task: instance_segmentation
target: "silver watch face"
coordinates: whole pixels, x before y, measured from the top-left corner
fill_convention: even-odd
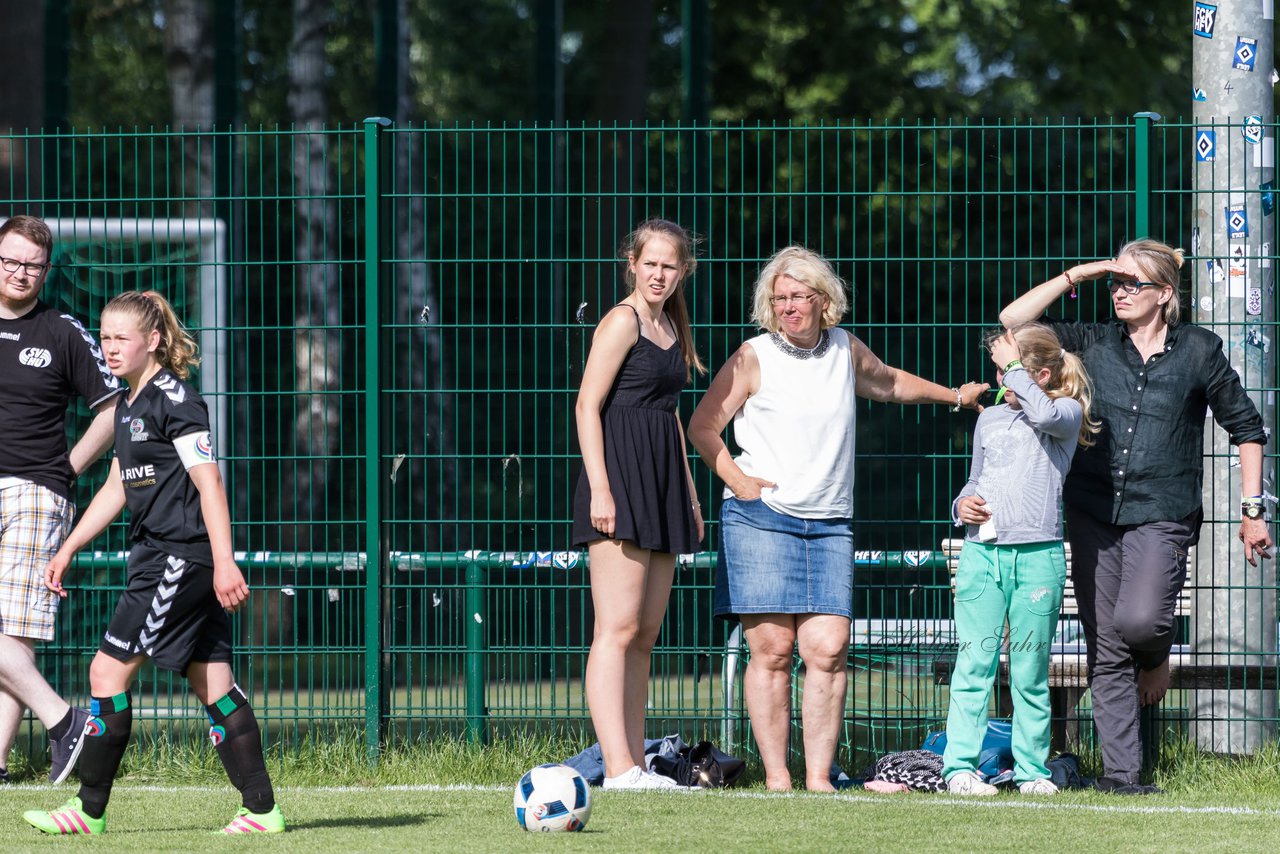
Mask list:
[[[1245,504],[1241,506],[1244,517],[1252,519],[1261,518],[1264,514],[1264,509],[1262,505]]]

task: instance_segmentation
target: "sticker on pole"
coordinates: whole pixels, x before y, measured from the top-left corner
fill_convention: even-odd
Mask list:
[[[1216,158],[1216,131],[1208,129],[1196,130],[1194,146],[1197,162],[1213,162]]]
[[[1217,6],[1197,1],[1194,7],[1194,20],[1193,31],[1196,36],[1212,39],[1216,20]]]
[[[1215,138],[1217,133],[1213,130],[1197,130],[1194,145],[1197,162],[1210,162],[1216,159],[1216,145]]]
[[[1233,57],[1233,68],[1251,73],[1254,69],[1257,53],[1257,44],[1256,39],[1238,37]]]
[[[1263,215],[1268,216],[1272,214],[1274,210],[1275,196],[1274,182],[1269,181],[1260,184],[1260,198]]]
[[[1228,206],[1225,210],[1226,222],[1229,239],[1241,239],[1248,237],[1248,226],[1247,211],[1244,204]]]
[[[1260,288],[1252,287],[1248,289],[1246,301],[1246,313],[1251,316],[1257,316],[1262,314],[1262,293]]]
[[[1193,101],[1198,102],[1203,102],[1207,101],[1207,93],[1203,88],[1193,87],[1192,94]]]
[[[1245,246],[1241,244],[1231,248],[1229,263],[1232,277],[1241,276],[1245,276],[1247,257]]]
[[[1255,114],[1246,117],[1241,127],[1241,131],[1242,135],[1248,143],[1256,145],[1262,142],[1264,132],[1262,116]]]

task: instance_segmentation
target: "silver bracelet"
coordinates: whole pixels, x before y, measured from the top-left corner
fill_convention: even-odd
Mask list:
[[[953,413],[957,413],[961,411],[963,405],[963,401],[960,388],[956,387],[951,389],[956,394],[956,404],[950,408]]]

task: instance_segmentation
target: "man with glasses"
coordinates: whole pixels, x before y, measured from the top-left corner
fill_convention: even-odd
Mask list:
[[[53,241],[48,225],[36,217],[16,216],[0,225],[0,421],[5,435],[0,444],[0,782],[8,782],[7,758],[16,738],[25,707],[30,707],[49,732],[51,756],[50,781],[61,782],[70,772],[79,753],[87,712],[69,707],[46,682],[35,665],[35,642],[52,640],[58,599],[43,583],[43,568],[71,530],[74,514],[70,491],[75,478],[112,445],[115,400],[122,387],[106,366],[100,348],[80,322],[38,299],[49,272]],[[75,395],[83,398],[95,414],[89,428],[68,453],[66,434],[67,409]]]

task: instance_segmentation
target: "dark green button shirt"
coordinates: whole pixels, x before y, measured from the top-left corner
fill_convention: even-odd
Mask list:
[[[1080,323],[1047,318],[1043,320],[1056,331],[1064,349],[1081,356],[1094,388],[1091,415],[1104,426],[1093,447],[1078,449],[1064,487],[1064,502],[1110,524],[1127,525],[1183,519],[1200,510],[1202,501],[1203,439],[1208,410],[1234,444],[1266,441],[1263,422],[1224,353],[1222,338],[1204,328],[1182,324],[1168,328],[1164,350],[1143,363],[1123,321]]]

